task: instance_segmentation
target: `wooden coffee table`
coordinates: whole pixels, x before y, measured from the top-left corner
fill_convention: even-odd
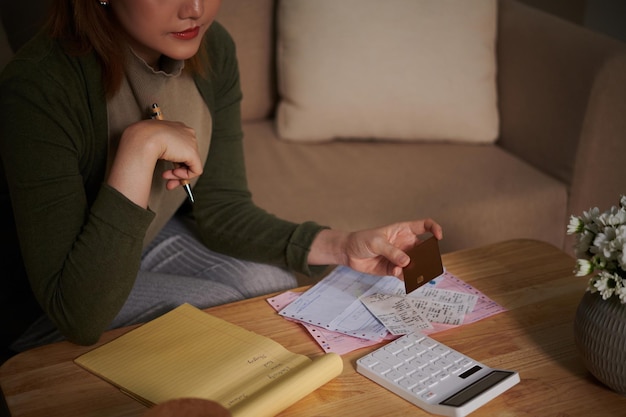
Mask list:
[[[444,266],[453,274],[472,285],[509,310],[475,323],[432,335],[438,340],[492,367],[516,370],[520,373],[521,382],[471,415],[479,416],[623,416],[626,409],[626,398],[611,391],[595,380],[584,368],[574,345],[572,324],[575,311],[586,285],[586,279],[573,277],[574,259],[547,243],[528,240],[514,240],[443,255]],[[13,416],[140,416],[146,408],[107,383],[74,364],[73,359],[92,348],[61,342],[25,352],[11,359],[0,368],[0,383]],[[355,360],[376,347],[370,347],[344,355],[344,371],[341,375],[280,414],[288,417],[321,416],[341,416],[346,417],[430,415],[358,374],[355,370]],[[209,313],[276,340],[293,352],[314,356],[324,353],[303,328],[278,316],[262,297],[208,309]],[[101,338],[100,345],[129,330],[125,328],[108,332]]]

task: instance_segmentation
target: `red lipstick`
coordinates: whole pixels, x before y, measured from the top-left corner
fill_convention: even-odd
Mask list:
[[[201,27],[197,26],[196,27],[180,32],[172,32],[172,35],[177,38],[183,40],[189,40],[193,39],[198,36]]]

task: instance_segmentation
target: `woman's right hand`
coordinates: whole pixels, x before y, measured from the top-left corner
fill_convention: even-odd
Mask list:
[[[198,150],[196,134],[193,129],[180,122],[161,120],[143,120],[127,127],[121,136],[118,148],[107,180],[107,184],[119,191],[136,204],[142,207],[147,208],[155,165],[161,159],[176,163],[180,166],[167,171],[162,175],[168,180],[167,189],[174,189],[182,179],[191,179],[201,175],[203,169]]]

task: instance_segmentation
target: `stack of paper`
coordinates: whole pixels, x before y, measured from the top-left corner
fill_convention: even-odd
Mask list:
[[[418,331],[429,334],[466,323],[471,323],[506,310],[473,287],[447,272],[407,295],[402,281],[395,277],[382,277],[364,274],[343,266],[337,268],[329,275],[301,295],[286,293],[268,300],[284,317],[302,323],[325,351],[343,354],[359,348],[378,343],[385,338]]]
[[[77,358],[76,363],[113,384],[128,394],[149,405],[163,402],[170,399],[185,397],[198,397],[216,401],[228,408],[234,417],[254,417],[273,416],[340,374],[343,368],[342,358],[334,353],[324,355],[314,360],[291,352],[272,340],[210,315],[186,304],[128,333]]]

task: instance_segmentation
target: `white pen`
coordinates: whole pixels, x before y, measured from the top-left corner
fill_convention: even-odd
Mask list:
[[[195,202],[192,192],[189,180],[185,179],[181,179],[180,182],[186,192],[191,203]],[[152,106],[152,111],[151,118],[158,120],[164,120],[162,111],[156,102]],[[177,166],[181,166],[177,163],[173,163]]]

